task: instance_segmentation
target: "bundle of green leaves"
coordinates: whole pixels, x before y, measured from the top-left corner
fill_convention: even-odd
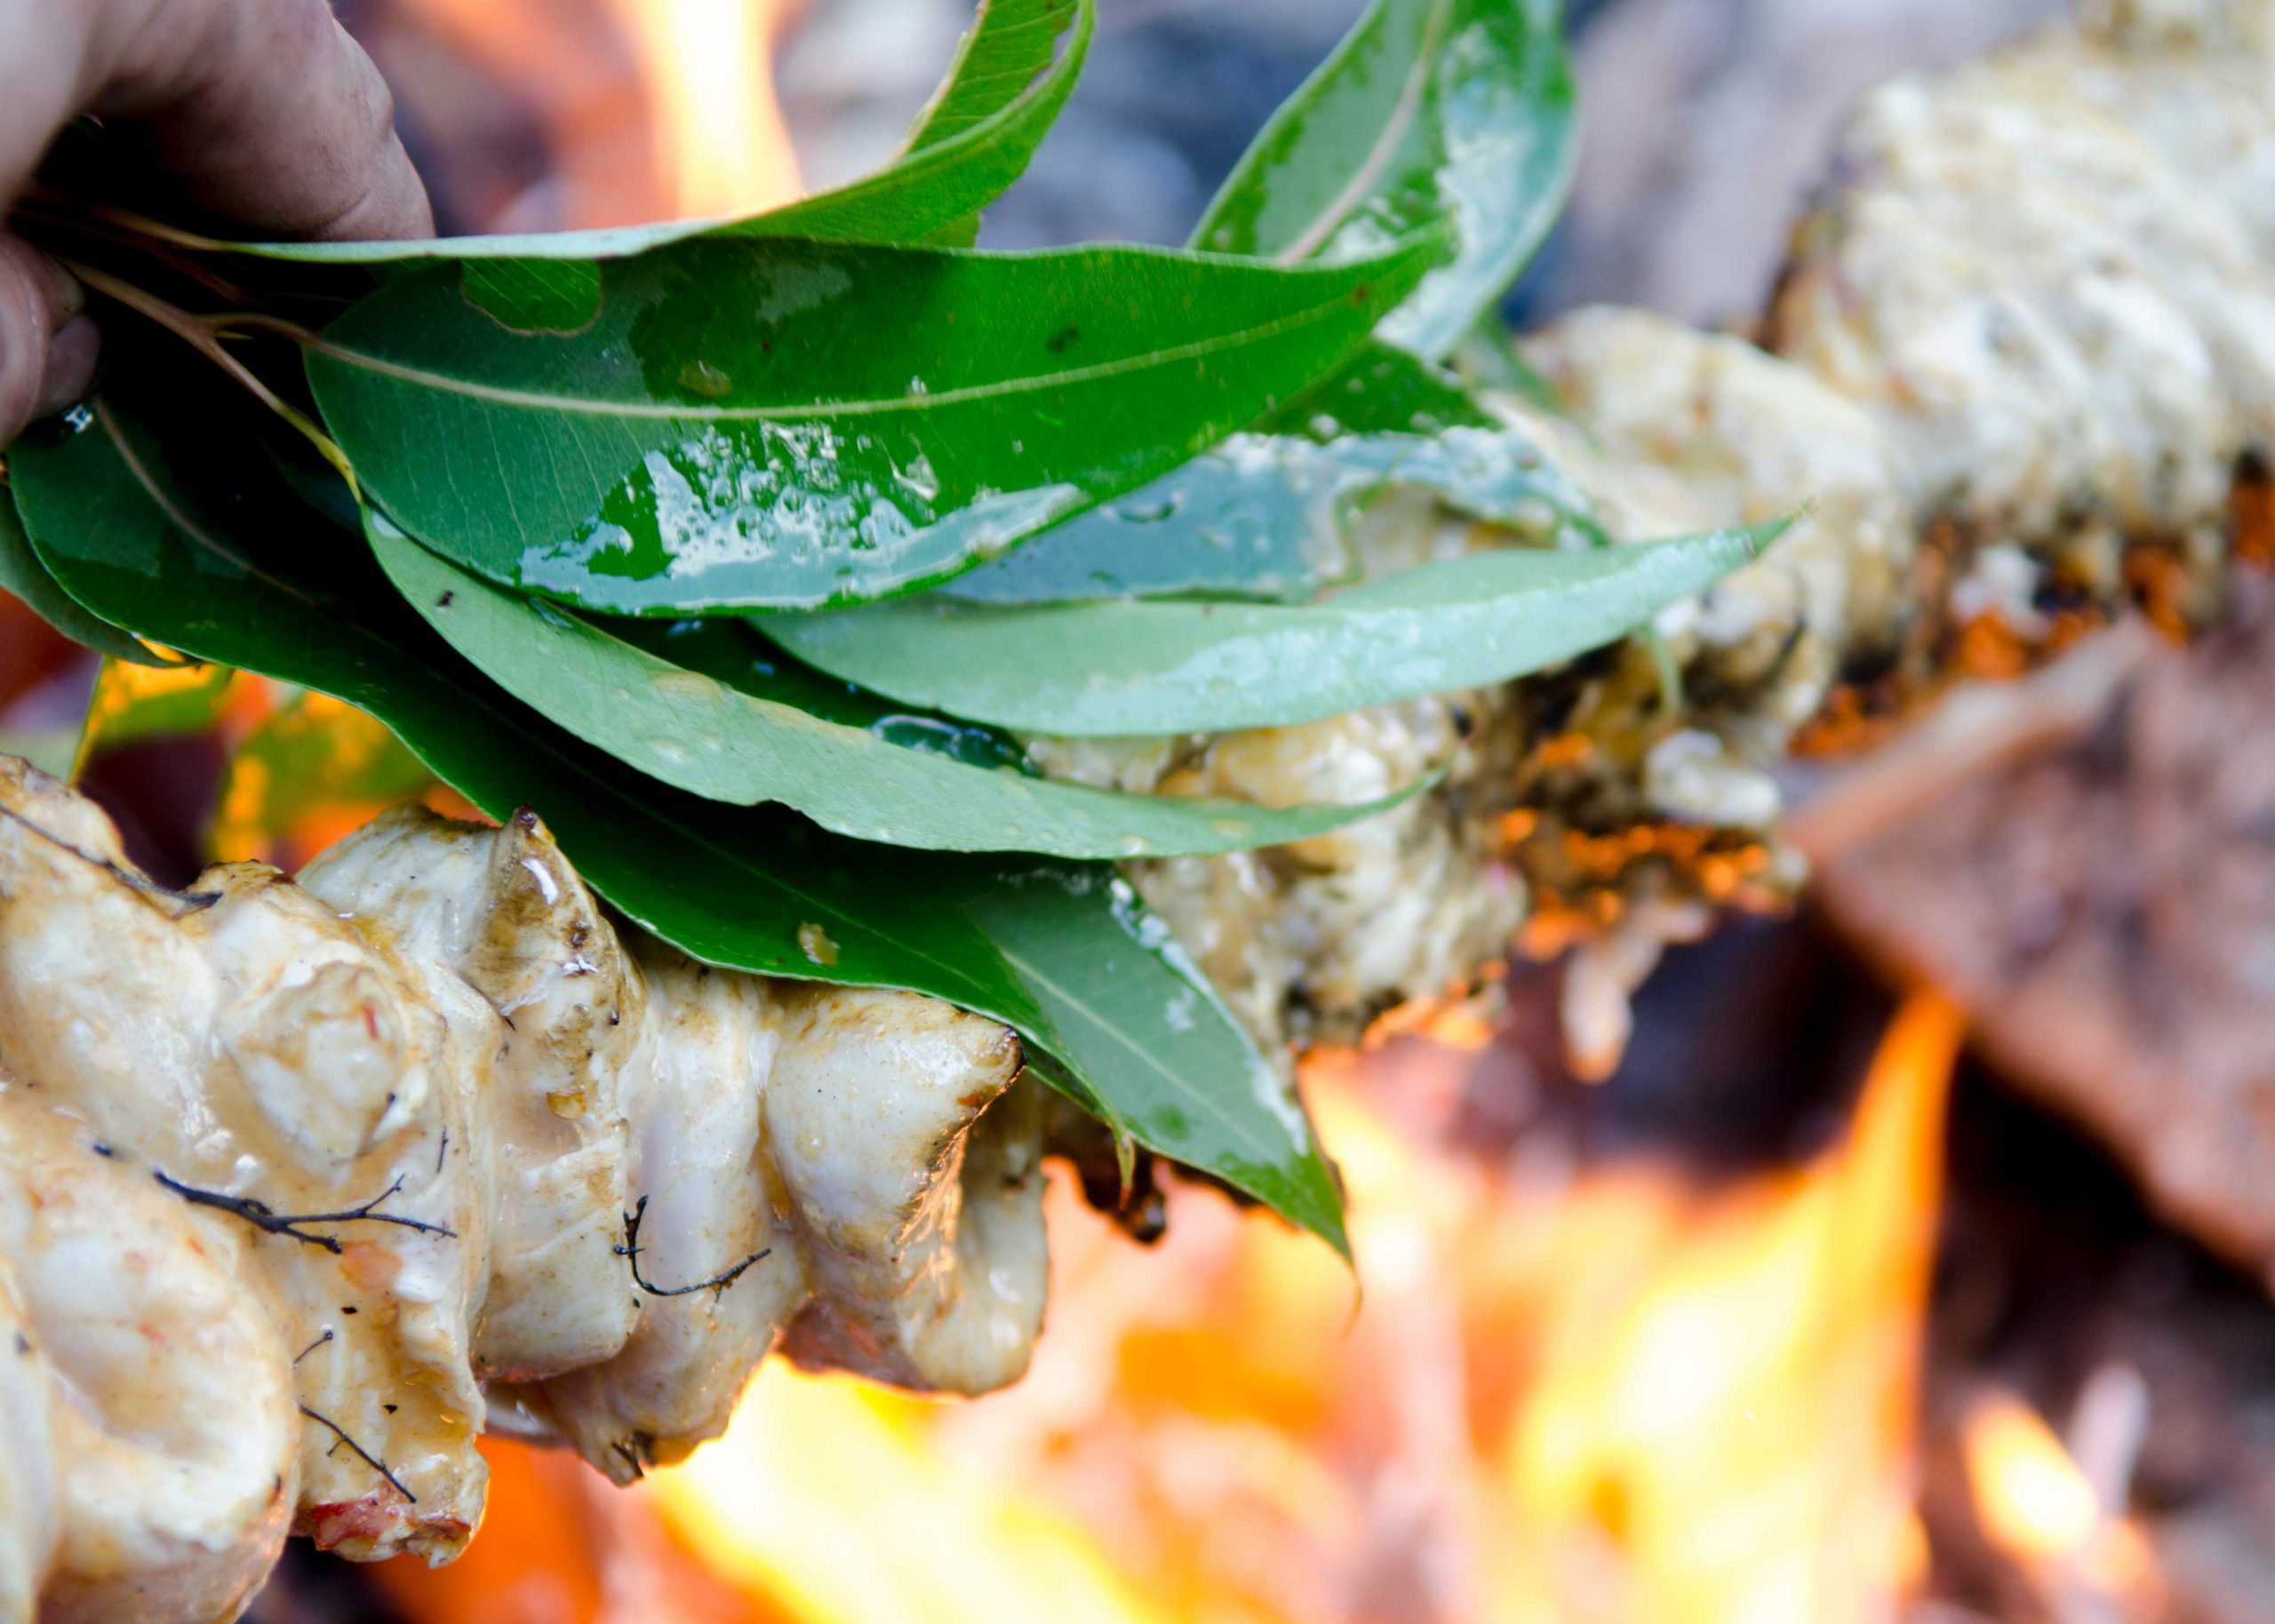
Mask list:
[[[1223,853],[1319,834],[1390,804],[1279,808],[1118,794],[1039,776],[1010,731],[1141,736],[1277,725],[1523,674],[1619,636],[1752,554],[1762,537],[1739,532],[1608,549],[1553,471],[1444,364],[1492,311],[1552,222],[1570,171],[1573,97],[1552,0],[1380,0],[1258,137],[1183,251],[1106,245],[1017,255],[973,251],[979,211],[1019,174],[1066,97],[1093,31],[1095,0],[989,0],[898,158],[862,181],[754,217],[553,235],[319,246],[227,243],[49,195],[21,220],[111,303],[108,366],[98,398],[9,449],[0,581],[68,633],[122,661],[184,655],[329,693],[379,717],[436,775],[496,816],[533,805],[600,895],[698,959],[754,973],[913,989],[1017,1029],[1038,1073],[1131,1142],[1213,1174],[1344,1247],[1336,1187],[1289,1085],[1114,864],[1134,856]],[[1390,489],[1411,489],[1533,541],[1358,584],[1335,579],[1315,532]]]

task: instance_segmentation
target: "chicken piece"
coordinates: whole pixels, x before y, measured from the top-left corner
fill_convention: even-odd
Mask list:
[[[485,1470],[473,1444],[483,1411],[467,1345],[486,1264],[485,1205],[465,1166],[473,1100],[484,1090],[498,1019],[470,989],[443,1007],[421,996],[397,964],[315,898],[264,864],[223,865],[180,896],[158,888],[127,866],[114,829],[96,808],[54,780],[0,757],[0,1065],[84,1117],[92,1131],[187,1201],[240,1214],[257,1262],[275,1290],[302,1405],[299,1528],[356,1557],[455,1552],[478,1521]]]
[[[1023,1065],[1017,1037],[946,1007],[886,992],[811,991],[787,999],[784,1045],[765,1098],[767,1129],[790,1200],[787,1216],[817,1287],[814,1300],[791,1325],[786,1351],[808,1368],[840,1368],[922,1390],[980,1393],[1023,1375],[1042,1316],[1048,1274],[1041,1214],[1043,1111],[1039,1085],[1016,1085]]]
[[[620,1348],[639,1318],[613,1249],[621,1239],[630,1129],[619,1079],[639,1047],[646,1016],[641,984],[613,928],[533,816],[523,814],[501,830],[449,823],[417,808],[403,808],[376,819],[313,864],[299,880],[306,890],[391,951],[430,1007],[451,1011],[459,1031],[494,1055],[459,1155],[480,1157],[490,1179],[491,1257],[473,1362],[485,1380],[522,1381],[595,1363]]]
[[[2058,579],[2109,597],[2121,592],[2127,549],[2151,540],[2172,551],[2185,573],[2174,611],[2199,623],[2214,606],[2225,556],[2231,493],[2240,462],[2275,449],[2275,206],[2268,199],[2275,130],[2265,5],[2186,3],[2119,6],[2102,32],[2055,28],[1945,77],[1899,79],[1870,96],[1844,139],[1836,165],[1845,182],[1800,235],[1800,249],[1769,322],[1775,347],[1872,411],[1896,438],[1925,504],[1979,550],[2010,544],[2034,565],[2004,597],[2028,618],[2032,593]]]
[[[1571,419],[1506,401],[1500,407],[1595,508],[1616,540],[1641,540],[1798,514],[1778,547],[1696,600],[1671,606],[1656,624],[1692,696],[1687,713],[1668,713],[1651,657],[1640,644],[1492,690],[1439,696],[1290,728],[1177,741],[1030,740],[1034,757],[1052,775],[1157,793],[1218,795],[1273,805],[1382,795],[1439,769],[1444,781],[1404,807],[1352,828],[1268,852],[1129,864],[1126,871],[1266,1046],[1351,1041],[1383,1010],[1463,983],[1545,907],[1577,905],[1561,864],[1569,832],[1618,834],[1661,819],[1733,832],[1736,844],[1757,842],[1776,823],[1781,801],[1766,768],[1824,700],[1843,659],[1894,639],[1903,618],[1918,525],[1893,442],[1868,415],[1795,368],[1736,339],[1697,333],[1641,312],[1581,312],[1528,341],[1528,354],[1570,406]],[[1361,561],[1375,574],[1469,546],[1524,544],[1524,537],[1410,511],[1401,522],[1432,539],[1361,530]],[[1696,888],[1659,900],[1632,875],[1608,878],[1647,918],[1688,918]],[[1582,745],[1575,765],[1542,765],[1547,745]],[[1511,841],[1512,814],[1528,833]]]
[[[1018,1042],[996,1024],[908,993],[783,983],[710,968],[611,924],[532,815],[492,830],[403,809],[348,837],[296,884],[261,864],[223,865],[177,895],[134,872],[102,814],[55,780],[0,757],[0,1332],[23,1328],[32,1351],[0,1365],[0,1406],[28,1459],[0,1489],[0,1598],[18,1617],[196,1620],[225,1613],[265,1570],[288,1525],[354,1557],[453,1555],[479,1520],[485,1475],[474,1445],[492,1394],[516,1432],[564,1438],[620,1481],[719,1432],[750,1373],[793,1325],[801,1355],[933,1389],[975,1391],[1017,1376],[1040,1324],[1045,1278],[1039,1100],[1020,1089]],[[132,1309],[152,1290],[134,1260],[164,1240],[170,1271],[137,1324],[212,1316],[168,1380],[118,1386],[181,1411],[175,1422],[97,1392],[143,1448],[180,1453],[196,1500],[136,1501],[101,1447],[81,1438],[39,1347],[67,1344],[73,1281],[90,1278]],[[59,1240],[65,1174],[128,1187],[132,1198],[83,1203],[92,1226]],[[92,1149],[21,1150],[59,1109]],[[258,1455],[260,1518],[226,1490]],[[184,1389],[190,1380],[242,1384],[226,1403]],[[147,1608],[119,1588],[155,1572]],[[221,1427],[251,1455],[214,1452]],[[179,1539],[210,1534],[193,1562]]]
[[[284,1338],[267,1286],[230,1220],[183,1205],[150,1179],[147,1170],[50,1102],[52,1091],[0,1077],[0,1429],[8,1454],[0,1479],[0,1624],[145,1624],[234,1617],[267,1576],[292,1521],[299,1426]]]
[[[773,987],[757,978],[722,974],[651,943],[638,955],[649,1023],[624,1095],[634,1111],[626,1211],[635,1214],[636,1276],[620,1263],[611,1286],[638,1286],[639,1325],[609,1360],[549,1381],[530,1401],[592,1462],[619,1483],[635,1479],[648,1465],[672,1463],[723,1429],[743,1385],[809,1294],[808,1276],[798,1247],[786,1243],[778,1214],[788,1199],[762,1118],[780,1046]]]
[[[1659,629],[1711,705],[1709,720],[1757,761],[1781,755],[1793,731],[1819,710],[1844,659],[1893,643],[1907,609],[1919,525],[1907,473],[1892,438],[1869,413],[1802,371],[1735,338],[1695,331],[1647,312],[1597,307],[1576,312],[1524,340],[1523,352],[1571,413],[1569,421],[1531,414],[1529,430],[1595,505],[1615,534],[1630,540],[1792,517],[1793,526],[1760,558],[1658,619]],[[1712,704],[1723,694],[1743,695],[1743,704]]]
[[[532,815],[497,830],[451,824],[412,807],[377,819],[312,864],[303,883],[409,965],[437,1007],[472,987],[507,1024],[476,1114],[475,1154],[494,1185],[491,1292],[475,1357],[521,1431],[562,1437],[620,1482],[721,1432],[750,1373],[797,1315],[858,1324],[897,1314],[942,1324],[910,1338],[898,1365],[859,1366],[912,1387],[976,1390],[1015,1378],[1039,1324],[1044,1246],[1037,1179],[1022,1202],[1005,1207],[1000,1176],[970,1201],[957,1170],[962,1137],[1019,1070],[1018,1042],[996,1024],[906,993],[802,986],[711,969],[649,939],[622,940]],[[1040,1126],[1022,1105],[986,1116],[983,1141],[1031,1175],[1040,1158]],[[969,1320],[1012,1327],[994,1366],[936,1353]],[[932,1134],[874,1133],[875,1112],[907,1114]],[[774,1103],[786,1087],[796,1097],[794,1140]],[[913,1206],[955,1245],[936,1255]],[[1024,1318],[999,1318],[1005,1292],[1019,1296]],[[803,1210],[844,1230],[787,1223]],[[858,1134],[830,1125],[833,1111],[861,1123]]]
[[[1527,895],[1521,881],[1497,862],[1490,792],[1497,751],[1513,722],[1497,694],[1466,693],[1434,697],[1292,728],[1238,732],[1211,739],[1159,781],[1159,793],[1222,796],[1273,805],[1386,796],[1435,769],[1444,783],[1390,813],[1340,831],[1262,853],[1131,864],[1126,872],[1268,1047],[1353,1036],[1366,1020],[1395,1004],[1438,993],[1500,952],[1526,914]]]

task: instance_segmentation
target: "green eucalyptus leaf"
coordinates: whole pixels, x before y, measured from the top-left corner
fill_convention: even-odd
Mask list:
[[[964,34],[952,68],[922,113],[890,175],[936,163],[941,150],[962,151],[959,143],[975,140],[974,131],[995,129],[992,147],[1017,161],[993,192],[975,204],[966,217],[925,234],[924,241],[966,247],[978,238],[980,210],[1023,171],[1046,130],[1057,119],[1075,81],[1096,24],[1092,0],[980,0],[974,26]],[[1022,117],[1006,114],[1006,95],[1015,87],[1026,87],[1010,100],[1030,102]],[[1071,27],[1074,32],[1056,68],[1052,66],[1058,36]]]
[[[665,660],[558,608],[515,596],[445,562],[374,513],[367,526],[375,554],[400,593],[451,646],[508,692],[525,696],[554,722],[651,776],[709,799],[748,805],[779,801],[838,833],[901,847],[954,851],[1026,851],[1082,858],[1209,854],[1304,839],[1385,810],[1393,800],[1352,807],[1267,809],[1235,801],[1128,795],[967,764],[738,689],[716,675]]]
[[[1035,774],[1025,749],[1001,730],[900,705],[807,667],[766,640],[749,622],[728,617],[668,622],[616,619],[606,624],[605,631],[673,665],[704,673],[747,694],[850,728],[860,728],[888,743],[933,753],[975,768]]]
[[[701,237],[776,237],[850,243],[970,242],[978,213],[1022,174],[1075,84],[1095,24],[1095,0],[985,0],[946,79],[903,150],[878,173],[755,215],[566,232],[371,243],[214,243],[219,248],[273,259],[314,264],[380,266],[425,260],[600,260],[623,258]]]
[[[1294,1088],[1262,1055],[1164,920],[1145,909],[1127,880],[1103,865],[1051,864],[1020,872],[1008,868],[974,869],[961,904],[1053,1020],[1066,1050],[1081,1056],[1090,1082],[1140,1142],[1187,1166],[1206,1166],[1348,1254],[1335,1181],[1316,1152],[1314,1134]]]
[[[1574,89],[1559,27],[1560,0],[1375,0],[1332,55],[1268,123],[1213,201],[1192,241],[1203,250],[1266,256],[1282,263],[1372,252],[1380,243],[1449,216],[1457,227],[1459,251],[1382,325],[1385,338],[1432,359],[1444,357],[1502,294],[1546,235],[1569,187],[1575,152]]]
[[[87,611],[56,584],[36,557],[24,531],[12,495],[0,491],[0,589],[15,597],[62,636],[111,658],[145,666],[169,667],[183,664],[148,647],[136,638]]]
[[[469,261],[462,268],[461,291],[465,299],[511,331],[570,337],[585,330],[598,315],[601,299],[601,278],[596,262],[537,259],[487,259]]]
[[[1062,97],[1086,52],[1095,22],[1095,5],[1067,0],[978,0],[974,23],[962,36],[948,70],[912,124],[897,163],[954,143],[1000,116],[1002,108],[1044,75],[1059,55],[1058,42],[1071,26],[1074,33],[1065,55],[1073,59],[1065,85],[1057,86]]]
[[[174,371],[139,379],[115,357],[112,381],[80,434],[19,454],[18,476],[36,550],[75,600],[171,646],[332,695],[378,716],[442,779],[498,818],[536,807],[589,884],[629,918],[706,962],[754,973],[912,991],[943,999],[1012,1026],[1034,1047],[1043,1075],[1121,1133],[1242,1190],[1348,1254],[1337,1194],[1307,1122],[1164,927],[1097,864],[901,851],[833,836],[785,808],[730,807],[649,781],[548,722],[467,665],[398,599],[366,554],[345,547],[260,456],[244,417]]]
[[[1384,577],[1305,606],[1152,601],[1002,608],[930,598],[826,614],[770,618],[766,632],[808,664],[891,697],[1022,731],[1085,736],[1162,735],[1295,724],[1426,694],[1502,682],[1571,657],[1632,631],[1664,605],[1696,592],[1752,558],[1784,527],[1772,524],[1656,543],[1601,549],[1510,549],[1469,554]]]
[[[994,603],[1032,603],[1199,594],[1300,602],[1326,585],[1361,575],[1360,526],[1377,500],[1396,491],[1426,491],[1451,513],[1537,534],[1591,527],[1585,498],[1543,459],[1522,431],[1482,409],[1450,380],[1409,354],[1372,344],[1325,384],[1257,431],[1239,434],[1141,490],[1078,515],[1010,553],[958,577],[938,590],[959,599]]]
[[[588,327],[571,336],[516,330],[467,300],[458,267],[401,277],[350,309],[307,354],[307,372],[326,423],[377,503],[411,535],[491,580],[608,613],[663,614],[818,607],[905,593],[949,577],[1091,504],[1141,485],[1329,374],[1433,261],[1443,240],[1427,237],[1377,260],[1292,271],[1164,251],[1108,248],[1018,256],[818,244],[693,243],[601,267],[601,308]]]

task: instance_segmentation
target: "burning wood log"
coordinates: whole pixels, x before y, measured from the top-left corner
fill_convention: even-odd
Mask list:
[[[1968,1007],[1980,1045],[2005,1073],[2111,1143],[2164,1215],[2263,1275],[2275,1270],[2275,1204],[2264,1172],[2275,1157],[2275,1071],[2267,1052],[2263,969],[2275,951],[2268,886],[2275,799],[2265,696],[2275,675],[2275,594],[2264,580],[2244,579],[2239,616],[2187,651],[2157,650],[2138,665],[2101,725],[1946,790],[1928,810],[1826,863],[1818,892],[1838,922],[1897,972],[1945,987]]]

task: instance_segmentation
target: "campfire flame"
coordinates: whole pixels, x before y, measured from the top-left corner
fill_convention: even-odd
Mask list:
[[[2085,1550],[2103,1521],[2103,1510],[2094,1487],[2046,1422],[2017,1399],[2002,1393],[1980,1401],[1970,1414],[1961,1439],[1968,1480],[1984,1533],[2001,1552],[2031,1564],[2073,1559]]]
[[[1589,1612],[1518,1606],[1510,1618],[1603,1617],[1666,1622],[1882,1618],[1918,1545],[1910,1508],[1920,1335],[1936,1213],[1946,1084],[1961,1029],[1952,1008],[1923,999],[1900,1014],[1870,1075],[1847,1142],[1796,1173],[1703,1201],[1647,1175],[1585,1183],[1558,1215],[1537,1277],[1518,1286],[1541,1357],[1503,1451],[1521,1569],[1563,1595],[1602,1597]]]
[[[1377,1102],[1358,1062],[1322,1065],[1309,1081],[1351,1191],[1365,1304],[1325,1249],[1195,1192],[1179,1200],[1170,1239],[1140,1254],[1066,1199],[1051,1214],[1059,1261],[1051,1327],[1026,1385],[976,1405],[940,1405],[774,1366],[755,1381],[728,1437],[639,1492],[678,1542],[769,1615],[828,1624],[1042,1620],[1272,1621],[1388,1618],[1548,1624],[1834,1624],[1888,1619],[1925,1564],[1912,1497],[1920,1340],[1936,1206],[1945,1088],[1960,1024],[1949,1007],[1922,999],[1899,1014],[1842,1142],[1801,1168],[1713,1190],[1671,1170],[1480,1167]],[[1453,1071],[1465,1057],[1443,1046],[1401,1049],[1390,1060]]]
[[[1070,1517],[989,1473],[985,1464],[935,1449],[929,1436],[934,1406],[842,1377],[809,1377],[777,1363],[751,1384],[728,1437],[658,1480],[654,1493],[667,1524],[715,1572],[795,1618],[842,1624],[901,1624],[916,1618],[939,1624],[1136,1624],[1156,1616],[1115,1572],[1097,1542]]]
[[[659,140],[659,193],[663,212],[673,218],[698,218],[757,211],[793,201],[802,190],[794,154],[773,92],[773,47],[785,8],[782,0],[611,0],[613,11],[637,45],[655,111]]]
[[[477,222],[483,229],[504,230],[618,226],[667,218],[697,218],[760,210],[795,199],[801,190],[797,163],[773,84],[774,43],[798,0],[395,0],[449,50],[533,108],[547,140],[553,173],[542,197],[509,200],[499,218]]]

